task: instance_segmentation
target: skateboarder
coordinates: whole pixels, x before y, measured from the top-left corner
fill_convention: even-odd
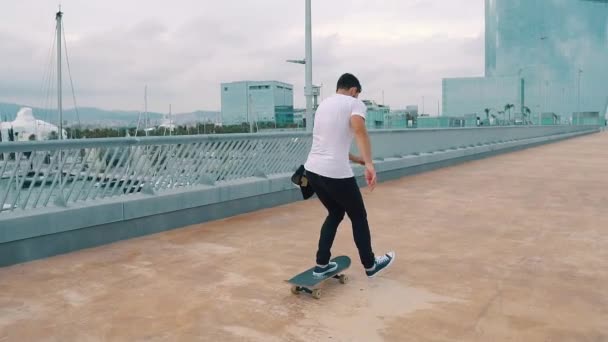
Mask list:
[[[372,191],[376,184],[376,173],[372,162],[370,140],[365,126],[366,106],[358,97],[361,91],[360,81],[353,75],[348,73],[341,76],[338,81],[336,94],[324,100],[319,106],[315,114],[312,146],[306,162],[304,166],[308,180],[320,200],[327,210],[328,214],[321,229],[316,258],[317,265],[312,274],[318,278],[337,269],[337,263],[330,262],[331,250],[338,226],[346,213],[352,222],[354,240],[359,252],[360,259],[369,278],[373,277],[393,263],[395,252],[390,252],[375,258],[371,244],[371,236],[363,199],[348,160],[365,166],[365,180]],[[349,151],[354,135],[362,157],[351,155]]]

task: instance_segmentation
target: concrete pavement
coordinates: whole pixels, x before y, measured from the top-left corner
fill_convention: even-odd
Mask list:
[[[333,249],[334,255],[347,254],[353,259],[349,285],[328,281],[323,286],[323,299],[316,300],[307,295],[293,296],[284,280],[313,264],[318,230],[326,213],[316,199],[24,264],[0,269],[0,342],[9,341],[608,341],[608,134],[601,133],[380,184],[373,193],[363,190],[372,229],[372,240],[377,254],[393,248],[398,256],[392,268],[374,280],[366,279],[355,249],[348,219],[342,223]]]

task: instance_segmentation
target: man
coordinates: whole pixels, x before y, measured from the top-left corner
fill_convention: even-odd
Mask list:
[[[314,123],[312,147],[305,164],[306,175],[314,191],[329,213],[322,226],[316,257],[317,264],[312,275],[319,277],[336,270],[337,266],[336,262],[330,262],[331,250],[338,226],[347,213],[352,222],[354,240],[359,252],[360,259],[369,278],[373,277],[391,265],[395,257],[395,252],[389,252],[382,256],[375,258],[371,245],[371,236],[364,203],[348,159],[365,166],[365,177],[367,184],[372,191],[376,184],[376,174],[372,160],[370,142],[365,125],[366,106],[358,97],[361,92],[361,86],[357,78],[351,74],[343,74],[338,81],[336,94],[322,102],[316,112]],[[349,153],[354,135],[362,157],[354,156]]]

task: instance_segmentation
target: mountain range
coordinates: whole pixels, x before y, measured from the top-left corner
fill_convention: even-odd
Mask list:
[[[80,107],[77,112],[74,108],[66,109],[63,112],[64,125],[67,120],[67,125],[71,126],[80,124],[87,127],[135,127],[140,119],[140,127],[144,127],[144,114],[137,111],[113,110],[108,110],[91,107]],[[59,122],[57,109],[46,109],[30,106],[12,103],[0,103],[0,121],[10,121],[14,120],[17,113],[21,108],[26,107],[32,108],[34,115],[37,119],[56,124]],[[192,124],[196,122],[218,122],[220,118],[220,111],[210,111],[200,110],[195,112],[173,114],[171,118],[172,122],[177,125],[185,125]],[[158,125],[167,114],[152,112],[148,112],[150,125]]]

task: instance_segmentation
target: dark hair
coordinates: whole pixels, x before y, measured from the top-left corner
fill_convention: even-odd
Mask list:
[[[361,92],[361,85],[358,79],[353,75],[349,73],[344,73],[339,79],[337,83],[337,90],[342,89],[343,89],[347,90],[351,88],[356,87],[358,92]]]

